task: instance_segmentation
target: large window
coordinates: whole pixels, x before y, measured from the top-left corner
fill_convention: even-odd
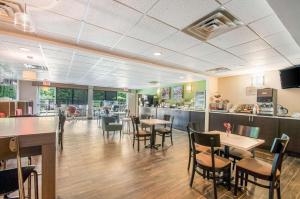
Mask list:
[[[54,113],[55,109],[56,97],[56,91],[55,87],[39,87],[39,91],[40,105],[40,112],[41,114],[46,113],[44,114]]]
[[[123,105],[125,105],[127,102],[127,93],[123,92],[118,92],[117,94],[117,98],[118,104]]]
[[[93,92],[93,106],[95,107],[99,107],[103,106],[103,102],[105,99],[105,91],[95,90]]]
[[[81,89],[63,88],[57,88],[56,91],[56,101],[57,105],[65,104],[70,105],[68,104],[79,105],[85,105],[87,104],[88,96],[88,90],[86,89]]]
[[[15,99],[16,99],[16,86],[14,85],[0,85],[0,98]]]

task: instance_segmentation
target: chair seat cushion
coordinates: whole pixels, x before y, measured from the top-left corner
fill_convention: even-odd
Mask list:
[[[143,130],[139,130],[139,134],[138,132],[137,136],[142,137],[150,136],[151,134],[151,132]]]
[[[212,168],[212,161],[211,154],[209,153],[201,152],[203,153],[198,153],[196,156],[197,163],[203,166],[207,167]],[[230,160],[227,159],[219,156],[215,155],[215,168],[220,169],[225,167],[231,164]]]
[[[170,129],[164,128],[158,128],[160,129],[156,129],[156,133],[157,132],[161,134],[165,134],[170,133]]]
[[[239,167],[246,170],[250,171],[254,173],[260,174],[266,176],[271,176],[272,165],[271,164],[257,159],[251,158],[246,158],[241,160],[237,163],[237,167]],[[276,176],[278,176],[280,175],[280,171],[278,170],[277,169]]]
[[[253,154],[249,151],[247,151],[235,148],[230,148],[229,151],[229,155],[232,156],[237,157],[242,159],[243,158],[249,158],[253,157]]]
[[[18,184],[18,172],[17,168],[13,169],[9,169],[1,171],[0,172],[0,195],[13,192],[17,190],[18,190],[19,185]],[[35,167],[36,166],[25,166],[27,167],[22,167],[23,180],[25,183],[25,181],[32,172],[34,171]]]

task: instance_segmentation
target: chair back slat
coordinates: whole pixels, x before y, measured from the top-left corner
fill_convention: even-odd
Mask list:
[[[140,121],[139,117],[133,116],[130,118],[132,119],[133,131],[134,135],[138,135],[139,133],[139,129]]]
[[[275,138],[272,145],[270,152],[275,154],[274,157],[272,164],[272,176],[275,177],[276,175],[277,170],[281,171],[282,162],[284,154],[288,145],[290,138],[285,134],[284,134],[280,137],[282,138]]]
[[[238,125],[236,126],[238,127],[234,128],[234,132],[232,133],[237,134],[243,136],[252,137],[250,138],[255,138],[257,139],[259,137],[260,129],[259,127],[248,126],[242,125]]]
[[[165,114],[163,116],[163,120],[168,121],[170,121],[171,117],[171,115]]]
[[[210,147],[219,147],[221,146],[220,139],[220,135],[218,134],[211,134],[205,133],[193,132],[194,142],[197,144]]]

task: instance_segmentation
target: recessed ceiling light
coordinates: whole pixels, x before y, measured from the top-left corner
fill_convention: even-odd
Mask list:
[[[26,52],[31,51],[29,49],[25,48],[21,48],[23,47],[19,48],[19,50]]]
[[[182,76],[178,77],[181,79],[184,79],[184,77]]]
[[[161,56],[163,54],[160,52],[154,52],[153,55],[156,56]]]

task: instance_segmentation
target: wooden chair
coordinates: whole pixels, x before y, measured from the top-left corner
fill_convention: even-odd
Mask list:
[[[234,195],[237,195],[237,192],[239,179],[241,179],[241,184],[243,187],[244,181],[246,187],[248,182],[249,182],[261,187],[269,189],[269,199],[274,199],[274,189],[278,190],[277,191],[277,199],[281,198],[280,187],[280,182],[281,168],[284,154],[286,150],[287,146],[289,142],[289,137],[284,134],[279,138],[275,138],[272,146],[270,151],[275,154],[272,164],[267,163],[263,161],[253,158],[244,159],[238,162],[236,166],[235,184]],[[248,175],[253,176],[256,180],[256,178],[270,182],[269,185],[262,184],[255,181],[249,180]]]
[[[173,144],[173,139],[172,132],[173,128],[174,116],[171,117],[170,115],[164,115],[164,118],[162,118],[166,121],[170,121],[172,123],[168,126],[170,127],[166,127],[169,125],[164,125],[164,128],[161,128],[154,130],[158,133],[156,134],[162,137],[162,148],[164,145],[165,139],[166,137],[170,137],[171,143],[172,146]]]
[[[188,170],[190,169],[190,165],[193,153],[191,138],[190,133],[191,135],[191,129],[194,132],[199,132],[200,134],[201,130],[200,123],[192,122],[190,122],[187,127],[187,131],[189,144],[189,157],[188,166]],[[210,147],[204,146],[203,145],[195,144],[195,148],[197,152],[210,152]]]
[[[35,190],[35,199],[38,199],[38,175],[35,169],[35,166],[30,165],[28,166],[22,167],[21,162],[21,158],[20,154],[18,138],[16,137],[2,137],[0,140],[0,160],[17,159],[17,168],[1,170],[0,173],[0,196],[4,196],[4,198],[8,198],[8,195],[16,191],[19,191],[19,199],[25,199],[24,182],[33,174],[34,178]],[[32,196],[29,194],[29,199]]]
[[[238,125],[236,129],[235,127],[233,133],[236,134],[243,136],[249,137],[253,138],[258,139],[259,135],[260,129],[259,127],[246,126],[242,125]],[[236,160],[240,160],[244,158],[250,158],[255,156],[255,152],[254,150],[250,151],[247,151],[235,148],[230,148],[229,151],[229,157],[233,159],[233,169],[235,168]]]
[[[141,114],[140,119],[149,119],[153,116],[145,114]],[[151,129],[151,126],[145,124],[141,124],[141,128],[145,130],[148,128]]]
[[[151,134],[152,133],[144,130],[139,129],[140,121],[139,117],[132,116],[131,119],[132,117],[133,133],[133,149],[134,147],[135,141],[139,142],[138,143],[138,152],[140,148],[140,141],[144,141],[144,145],[146,145],[146,140],[150,140]],[[140,139],[143,138],[142,140]]]
[[[229,191],[231,186],[230,180],[231,182],[231,161],[227,159],[217,155],[214,153],[209,153],[205,152],[197,153],[195,146],[197,144],[205,146],[210,147],[211,151],[215,151],[215,147],[221,147],[220,138],[220,134],[210,134],[194,132],[195,131],[191,130],[191,137],[193,152],[193,168],[190,181],[190,187],[192,187],[195,173],[197,172],[200,176],[206,177],[213,180],[214,192],[214,198],[217,199],[217,179],[223,179],[228,186]],[[204,170],[202,174],[197,168]],[[220,175],[216,176],[216,174],[217,173]]]
[[[59,113],[59,117],[58,132],[59,130],[58,135],[58,145],[61,152],[63,149],[63,138],[64,130],[64,126],[66,119],[66,117],[63,112],[60,111]]]

